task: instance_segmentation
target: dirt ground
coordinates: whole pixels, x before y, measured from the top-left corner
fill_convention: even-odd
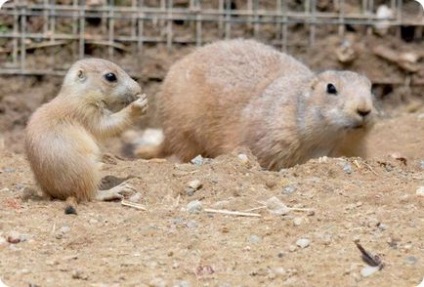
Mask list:
[[[401,113],[380,120],[369,140],[370,156],[366,160],[358,158],[323,158],[310,161],[306,164],[275,172],[263,171],[249,154],[247,161],[236,153],[204,161],[200,165],[138,160],[112,160],[105,166],[104,175],[109,175],[109,182],[116,184],[126,177],[137,191],[131,199],[144,206],[146,211],[124,206],[117,202],[90,202],[77,206],[78,215],[64,215],[64,202],[43,200],[32,196],[30,191],[35,187],[28,164],[23,155],[5,150],[0,153],[0,278],[9,286],[300,286],[417,286],[424,276],[424,218],[423,213],[424,197],[416,192],[424,183],[424,113]],[[378,255],[384,264],[382,269],[369,276],[361,276],[361,271],[367,266],[354,242],[356,239],[371,255]],[[208,209],[228,210],[253,213],[260,217],[240,216],[210,213]],[[187,184],[193,180],[199,180],[202,187],[193,193],[188,191]],[[298,247],[302,242],[298,239],[307,239],[306,248]],[[283,206],[305,209],[291,211]],[[270,200],[277,200],[277,207],[271,204]]]
[[[424,278],[424,113],[423,86],[379,85],[374,86],[380,116],[368,139],[369,155],[365,158],[320,158],[292,168],[274,172],[262,170],[248,152],[242,151],[194,163],[178,164],[166,161],[123,159],[120,138],[109,140],[104,151],[119,156],[110,158],[104,167],[104,187],[115,185],[125,180],[136,189],[126,199],[139,205],[130,207],[117,202],[91,202],[78,205],[76,215],[64,215],[65,202],[47,200],[35,195],[38,191],[23,152],[23,130],[30,115],[36,108],[56,95],[63,79],[52,77],[20,77],[2,76],[0,83],[0,279],[9,287],[89,286],[102,287],[151,286],[157,287],[168,286],[183,287],[206,286],[226,287],[235,286],[417,286]],[[374,55],[372,51],[373,46],[384,45],[400,53],[422,52],[422,39],[406,42],[392,33],[383,38],[359,32],[349,35],[358,57],[351,65],[339,64],[334,52],[342,40],[335,36],[324,37],[311,48],[299,48],[296,55],[314,70],[333,68],[354,70],[365,74],[372,79],[420,82],[424,77],[422,56],[417,63],[418,70],[412,74]],[[170,65],[191,49],[186,46],[170,55],[159,46],[143,54],[142,69],[137,71],[138,80],[151,100],[151,110],[135,127],[160,126],[154,108],[154,96]],[[379,265],[372,269],[361,257],[361,253],[355,242],[361,245]],[[122,65],[134,61],[133,57],[124,57],[118,61]],[[306,37],[301,28],[296,27],[300,41]],[[198,190],[187,188],[194,181],[198,181]],[[222,210],[242,212],[242,214],[224,214]],[[40,51],[41,60],[48,58]]]

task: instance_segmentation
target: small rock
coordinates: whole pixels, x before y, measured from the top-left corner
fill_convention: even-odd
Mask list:
[[[352,168],[351,164],[350,164],[346,162],[342,165],[343,171],[347,174],[351,174],[352,172]]]
[[[276,268],[272,268],[272,271],[276,276],[281,277],[285,276],[287,272],[286,271],[283,267],[274,267]]]
[[[285,215],[289,213],[290,211],[290,209],[282,202],[276,197],[272,197],[266,201],[266,205],[268,209],[272,214],[281,215]]]
[[[301,238],[296,241],[296,245],[303,249],[304,248],[308,247],[310,244],[310,240],[305,238]]]
[[[405,263],[409,265],[415,265],[417,263],[418,259],[417,257],[413,256],[407,256],[405,259]]]
[[[6,167],[4,169],[3,167],[3,172],[8,173],[14,173],[16,170],[14,168]]]
[[[0,193],[5,193],[10,191],[10,189],[6,187],[4,189],[3,187],[0,191]]]
[[[14,244],[20,243],[22,241],[21,236],[21,234],[19,232],[15,231],[11,231],[7,237],[7,242]]]
[[[59,232],[64,234],[65,233],[69,232],[70,231],[70,227],[66,225],[64,226],[62,226],[59,230]]]
[[[317,236],[321,241],[322,244],[326,245],[330,245],[333,239],[333,237],[331,233],[323,232],[325,233],[320,234]]]
[[[293,220],[294,227],[295,226],[300,226],[302,224],[303,220],[303,218],[301,217],[295,217]]]
[[[321,156],[323,157],[319,157],[318,160],[319,163],[327,163],[329,160],[330,159],[326,156]]]
[[[63,238],[66,234],[67,233],[70,231],[70,227],[66,225],[64,226],[63,226],[57,231],[56,238],[59,239]]]
[[[202,210],[203,209],[202,202],[199,201],[199,200],[195,200],[190,202],[187,204],[187,211],[190,213],[200,213]]]
[[[201,184],[200,180],[195,179],[187,183],[187,185],[185,191],[188,196],[192,196],[195,192],[196,191],[200,189],[202,186],[202,182]]]
[[[142,196],[143,195],[139,192],[136,192],[136,193],[132,195],[129,197],[129,201],[137,203],[141,202]]]
[[[191,160],[191,164],[192,163],[196,165],[202,165],[204,161],[204,158],[200,155],[197,156]]]
[[[186,224],[186,226],[190,229],[194,229],[198,228],[198,224],[197,222],[193,220],[189,220]]]
[[[88,280],[89,278],[90,277],[86,274],[84,274],[84,272],[80,270],[74,270],[72,273],[72,277],[73,279],[84,280]]]
[[[283,189],[282,193],[288,195],[292,194],[293,193],[297,190],[297,187],[294,185],[287,185],[289,186],[285,186]]]
[[[152,279],[149,283],[148,286],[151,287],[165,287],[167,286],[167,282],[162,278],[157,277],[157,278]]]
[[[99,221],[98,220],[94,218],[90,218],[89,221],[90,224],[95,225],[99,223]]]
[[[249,161],[248,156],[246,154],[242,153],[238,154],[238,157],[240,161],[244,164],[247,164]]]
[[[297,246],[293,245],[290,245],[289,248],[289,252],[295,252],[297,250]]]
[[[375,273],[376,272],[380,270],[380,266],[368,266],[364,267],[361,271],[361,275],[364,277],[368,277]]]
[[[59,261],[55,260],[49,260],[45,262],[46,264],[46,265],[50,266],[54,266],[59,265]]]
[[[259,244],[262,240],[261,237],[260,237],[256,235],[250,235],[248,239],[249,243],[255,244]]]
[[[380,231],[384,231],[388,229],[388,225],[387,225],[383,223],[378,223],[377,226]]]
[[[16,272],[17,274],[22,275],[31,273],[32,272],[28,269],[24,268],[25,269],[21,269]],[[1,284],[0,286],[3,287]]]
[[[175,287],[191,287],[191,286],[190,282],[186,281],[178,281],[172,286]]]
[[[416,195],[420,196],[424,196],[424,186],[420,186],[416,191]]]

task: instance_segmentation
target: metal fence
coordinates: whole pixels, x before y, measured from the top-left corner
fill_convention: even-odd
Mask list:
[[[382,21],[375,12],[378,4],[385,3],[394,13],[383,21],[391,27],[399,27],[403,25],[413,25],[422,26],[424,22],[402,17],[401,11],[405,1],[399,0],[380,1],[368,0],[351,1],[347,0],[307,0],[303,1],[289,0],[248,0],[244,1],[226,0],[108,0],[64,0],[60,1],[42,0],[35,1],[11,0],[4,5],[0,11],[0,74],[33,74],[37,75],[52,74],[62,75],[67,68],[76,60],[87,56],[97,56],[112,59],[125,55],[141,55],[144,49],[161,45],[171,49],[184,45],[195,45],[199,46],[211,41],[236,37],[255,37],[284,50],[301,45],[305,46],[314,45],[317,39],[329,33],[337,33],[342,37],[349,27],[360,27],[362,33],[367,33],[367,29]],[[298,26],[302,26],[305,36],[300,40],[291,40]],[[130,70],[139,64],[134,60],[126,68]]]

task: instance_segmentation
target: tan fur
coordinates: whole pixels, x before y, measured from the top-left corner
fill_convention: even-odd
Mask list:
[[[176,63],[171,68],[163,84],[162,89],[157,98],[160,113],[163,123],[164,141],[155,154],[162,156],[173,154],[185,162],[199,154],[209,157],[213,157],[230,152],[238,146],[248,146],[264,168],[275,170],[304,162],[311,158],[328,155],[342,155],[347,151],[354,153],[362,149],[362,141],[369,127],[374,113],[370,81],[365,77],[352,72],[341,72],[331,71],[315,74],[304,65],[292,57],[255,41],[238,39],[218,42],[200,48]],[[337,88],[337,95],[327,93],[327,86],[330,82]],[[365,116],[361,116],[358,112],[371,112]],[[348,142],[348,137],[354,141]],[[149,156],[153,156],[151,150]]]
[[[130,125],[132,121],[145,112],[147,103],[145,99],[137,99],[141,91],[140,86],[123,70],[112,62],[100,59],[85,59],[75,63],[68,71],[59,94],[53,100],[37,109],[31,117],[26,128],[26,153],[37,182],[45,194],[51,197],[64,200],[73,196],[78,202],[93,199],[97,196],[100,174],[99,170],[101,154],[98,142],[118,134]],[[113,82],[107,81],[104,76],[108,73],[116,74],[117,81]]]

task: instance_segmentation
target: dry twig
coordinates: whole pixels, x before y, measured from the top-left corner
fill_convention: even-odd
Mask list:
[[[239,212],[237,211],[222,210],[210,209],[204,209],[204,211],[211,213],[216,213],[228,215],[240,216],[253,217],[261,217],[261,215],[256,213]]]
[[[145,211],[147,210],[143,205],[133,202],[126,200],[122,200],[121,203],[121,205],[130,207]]]

